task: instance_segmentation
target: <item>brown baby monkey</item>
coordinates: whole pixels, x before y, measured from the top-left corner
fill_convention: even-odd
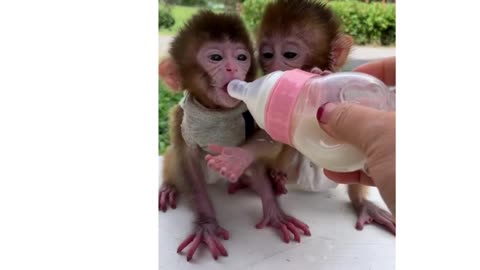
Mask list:
[[[346,61],[353,42],[351,37],[341,32],[341,24],[331,9],[319,1],[301,0],[276,0],[267,5],[261,20],[257,36],[258,56],[262,70],[266,73],[281,70],[300,69],[327,76],[331,72],[339,71]],[[336,186],[332,181],[325,176],[323,169],[313,164],[296,150],[288,146],[277,143],[264,143],[272,140],[265,132],[260,131],[239,148],[212,146],[217,154],[205,156],[209,166],[218,171],[232,183],[228,191],[232,193],[245,185],[237,179],[251,163],[257,160],[268,160],[271,168],[270,175],[277,194],[283,194],[287,192],[285,184],[293,184],[307,190],[316,191]],[[392,215],[367,199],[368,187],[358,184],[348,185],[348,192],[352,205],[358,216],[355,228],[362,230],[364,225],[375,222],[383,226],[395,235],[395,223]],[[275,155],[280,151],[281,155]]]
[[[243,144],[255,130],[255,124],[245,105],[227,94],[227,84],[234,79],[251,81],[255,78],[256,70],[253,47],[248,33],[239,16],[231,14],[218,14],[208,11],[201,11],[190,19],[174,39],[169,52],[171,57],[162,61],[159,66],[159,75],[173,91],[186,91],[185,99],[181,104],[173,107],[170,114],[170,134],[171,144],[164,156],[163,182],[159,194],[159,209],[166,212],[168,206],[175,208],[177,192],[182,192],[192,203],[196,213],[196,228],[179,246],[177,251],[181,252],[186,246],[190,245],[186,259],[190,261],[200,243],[205,243],[216,260],[219,255],[227,256],[227,252],[219,238],[229,239],[229,233],[218,224],[213,206],[207,191],[206,184],[213,183],[222,178],[217,172],[208,168],[204,158],[207,153],[211,153],[207,145],[212,144],[233,147]],[[278,204],[264,165],[257,161],[247,170],[248,174],[240,175],[240,179],[256,192],[261,197],[264,214],[263,223],[269,222],[281,232],[286,243],[290,240],[289,230],[296,240],[300,242],[299,229],[305,234],[310,235],[308,228],[304,223],[285,214]]]

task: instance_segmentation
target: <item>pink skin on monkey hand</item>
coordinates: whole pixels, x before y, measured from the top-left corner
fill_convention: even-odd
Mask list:
[[[200,243],[206,244],[210,251],[214,259],[217,260],[219,255],[228,256],[226,249],[220,241],[219,237],[223,237],[224,241],[229,239],[229,233],[223,228],[219,226],[215,219],[209,219],[206,221],[198,224],[197,228],[194,233],[189,236],[179,245],[177,249],[177,253],[180,253],[186,247],[190,245],[187,255],[187,261],[190,261],[194,255]]]
[[[169,204],[172,209],[176,209],[176,200],[178,192],[174,185],[168,184],[162,184],[162,186],[159,192],[159,211],[162,210],[160,211],[166,212]]]
[[[263,218],[256,226],[257,230],[263,228],[266,226],[270,226],[278,230],[281,234],[282,238],[285,243],[289,243],[291,238],[289,234],[293,234],[293,238],[296,242],[300,242],[300,235],[299,231],[303,231],[303,235],[310,236],[309,226],[297,219],[293,217],[286,215],[282,210],[275,206],[273,207],[268,207],[267,205]]]
[[[354,206],[358,216],[356,224],[356,230],[362,230],[365,224],[370,224],[374,222],[382,226],[394,235],[396,235],[396,225],[393,216],[388,212],[380,208],[370,201],[366,200]]]
[[[238,147],[225,147],[213,144],[209,144],[209,150],[216,155],[207,154],[205,158],[208,167],[218,172],[221,176],[226,178],[231,182],[236,182],[239,178],[244,172],[251,164],[254,160],[254,156],[249,152]]]
[[[332,72],[328,70],[325,70],[323,71],[319,68],[316,67],[314,68],[309,72],[312,73],[319,75],[324,76],[331,74],[332,74]]]

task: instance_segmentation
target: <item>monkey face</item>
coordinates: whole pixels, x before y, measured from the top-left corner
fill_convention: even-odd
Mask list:
[[[282,38],[279,34],[271,37],[267,37],[262,40],[259,47],[259,58],[261,67],[266,74],[274,71],[284,71],[302,67],[308,57],[306,53],[311,50],[301,39],[293,37]]]
[[[252,58],[245,45],[241,43],[236,43],[228,41],[220,42],[211,41],[202,45],[197,54],[197,63],[207,72],[210,77],[210,84],[209,89],[206,94],[211,101],[220,106],[226,108],[233,108],[241,102],[230,97],[227,92],[227,86],[230,81],[234,79],[245,80],[246,75],[251,65]]]

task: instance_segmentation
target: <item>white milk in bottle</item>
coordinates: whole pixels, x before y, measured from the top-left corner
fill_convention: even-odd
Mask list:
[[[263,129],[275,140],[292,146],[320,167],[339,172],[348,172],[363,169],[366,157],[352,145],[341,143],[332,138],[321,129],[316,118],[316,114],[319,107],[328,102],[336,103],[353,102],[381,110],[394,110],[394,95],[381,81],[367,74],[352,72],[336,73],[325,76],[321,76],[297,69],[293,70],[273,72],[250,83],[234,80],[228,86],[228,91],[231,96],[245,102],[256,122]]]

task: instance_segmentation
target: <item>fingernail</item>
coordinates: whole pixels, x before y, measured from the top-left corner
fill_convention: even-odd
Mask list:
[[[316,116],[318,121],[323,124],[326,124],[328,121],[329,116],[331,112],[335,109],[336,105],[333,103],[327,102],[320,107],[318,108]]]

